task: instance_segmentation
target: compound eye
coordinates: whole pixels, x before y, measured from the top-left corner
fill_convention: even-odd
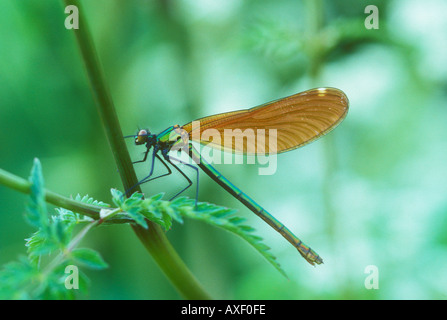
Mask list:
[[[148,134],[147,130],[141,129],[143,130],[140,130],[135,138],[135,144],[139,145],[144,144],[147,140]]]

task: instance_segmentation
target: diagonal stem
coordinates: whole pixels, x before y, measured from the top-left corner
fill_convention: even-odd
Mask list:
[[[117,165],[125,190],[128,190],[138,182],[136,175],[131,162],[130,156],[127,150],[117,115],[108,89],[106,85],[99,61],[88,27],[80,1],[76,0],[64,0],[65,5],[75,5],[79,11],[79,29],[73,29],[89,79],[91,88],[96,101],[96,106]],[[140,240],[169,279],[179,292],[187,299],[210,299],[210,297],[204,290],[180,258],[172,246],[159,226],[149,221],[148,222],[149,228],[145,229],[140,226],[132,226]]]

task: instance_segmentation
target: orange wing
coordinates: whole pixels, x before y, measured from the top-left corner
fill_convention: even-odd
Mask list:
[[[250,109],[223,113],[202,118],[182,126],[189,134],[190,140],[199,142],[214,148],[248,154],[257,154],[262,153],[269,154],[280,153],[295,149],[313,141],[335,128],[344,118],[347,114],[349,102],[347,96],[340,90],[333,88],[320,88],[309,90],[261,105]]]

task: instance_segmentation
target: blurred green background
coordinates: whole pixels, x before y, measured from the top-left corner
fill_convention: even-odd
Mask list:
[[[344,122],[334,131],[311,145],[279,156],[277,173],[271,176],[259,176],[255,165],[218,165],[218,169],[284,223],[323,257],[325,264],[314,268],[309,266],[285,240],[205,175],[201,175],[199,199],[238,209],[269,245],[288,275],[287,280],[249,246],[234,235],[194,221],[174,225],[167,235],[183,259],[210,294],[218,299],[445,299],[447,295],[447,73],[447,2],[440,0],[337,1],[257,0],[206,1],[202,0],[96,0],[83,3],[124,134],[133,134],[139,126],[158,132],[173,124],[183,124],[202,116],[253,106],[314,87],[332,86],[342,89],[350,98],[350,111]],[[65,13],[62,1],[2,0],[0,6],[0,168],[27,178],[35,156],[41,160],[47,188],[63,195],[88,194],[98,200],[110,202],[110,187],[123,188],[97,112],[73,33],[64,28]],[[176,299],[181,298],[147,253],[128,225],[98,228],[84,240],[101,253],[111,267],[103,272],[85,270],[91,280],[90,299]],[[0,266],[25,253],[24,240],[33,230],[23,219],[26,196],[0,185]],[[171,195],[184,185],[182,177],[176,174],[142,188],[149,195],[163,191]],[[373,3],[379,10],[379,30],[366,29],[364,8]],[[365,267],[375,265],[379,272],[379,289],[367,289]],[[135,159],[143,152],[128,144]],[[137,166],[139,174],[144,174],[148,164]]]

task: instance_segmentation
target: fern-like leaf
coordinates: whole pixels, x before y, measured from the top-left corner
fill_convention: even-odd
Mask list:
[[[183,224],[183,217],[202,221],[208,224],[224,229],[237,235],[246,241],[263,256],[271,264],[282,274],[287,276],[275,258],[271,253],[269,247],[262,242],[262,238],[254,234],[254,229],[244,223],[245,219],[235,215],[236,210],[227,208],[204,202],[201,202],[196,205],[195,201],[186,197],[181,197],[171,201],[162,200],[163,194],[158,194],[144,200],[141,194],[135,193],[129,198],[124,200],[123,195],[119,190],[112,189],[113,202],[132,217],[136,223],[146,227],[148,225],[142,223],[141,218],[143,217],[162,226],[165,231],[170,230],[173,220]]]
[[[48,225],[48,217],[45,200],[44,189],[44,183],[40,161],[35,157],[29,179],[30,183],[30,193],[29,200],[27,206],[26,220],[33,226],[39,228],[47,229]]]
[[[270,247],[263,243],[263,239],[253,233],[256,229],[244,224],[245,219],[234,215],[236,210],[223,207],[208,203],[200,203],[198,206],[199,210],[191,210],[190,206],[184,206],[181,212],[182,215],[189,218],[202,221],[233,233],[239,236],[250,244],[254,248],[272,265],[282,274],[287,277],[284,271],[276,260],[276,258],[270,251]],[[183,198],[179,198],[177,202],[181,203]]]

